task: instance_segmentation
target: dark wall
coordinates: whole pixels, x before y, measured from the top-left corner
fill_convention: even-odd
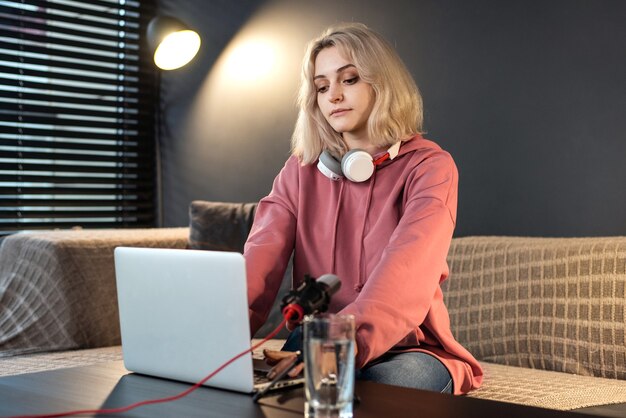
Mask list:
[[[160,0],[162,12],[176,15],[200,31],[204,43],[199,57],[183,70],[162,74],[164,214],[166,226],[187,225],[187,204],[194,199],[252,202],[267,194],[289,151],[289,141],[296,115],[295,101],[304,44],[328,25],[340,21],[360,21],[383,33],[396,47],[415,78],[424,96],[427,135],[453,154],[460,172],[458,236],[484,234],[551,236],[626,235],[626,2],[621,0],[524,0],[290,1],[248,1]]]

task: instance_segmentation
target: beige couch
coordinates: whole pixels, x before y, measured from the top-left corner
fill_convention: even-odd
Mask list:
[[[483,387],[467,396],[566,410],[590,407],[594,413],[626,413],[626,404],[626,313],[626,237],[558,238],[485,237],[454,238],[448,257],[451,275],[443,287],[453,330],[458,340],[476,356],[484,366],[485,378]],[[85,364],[121,358],[113,264],[113,249],[119,245],[179,248],[210,248],[231,230],[236,230],[235,249],[239,248],[249,226],[254,206],[211,203],[200,208],[192,208],[191,228],[176,228],[129,230],[87,230],[44,232],[14,235],[6,238],[0,248],[0,375]],[[211,219],[209,223],[197,221],[203,217]],[[219,225],[219,233],[211,235],[212,231]]]

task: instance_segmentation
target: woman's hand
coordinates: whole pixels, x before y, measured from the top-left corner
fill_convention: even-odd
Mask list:
[[[268,350],[263,350],[266,363],[274,367],[268,372],[267,378],[272,379],[287,368],[291,367],[297,360],[298,352]],[[293,367],[294,368],[287,373],[288,376],[293,378],[299,375],[302,371],[304,367],[304,363],[302,362]]]

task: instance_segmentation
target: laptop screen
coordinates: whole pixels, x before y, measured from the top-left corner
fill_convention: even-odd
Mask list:
[[[245,261],[240,253],[194,250],[117,247],[114,254],[124,364],[129,371],[193,383],[198,382],[231,358],[250,347]],[[252,356],[246,354],[208,381],[206,385],[244,392],[253,392],[253,379]]]

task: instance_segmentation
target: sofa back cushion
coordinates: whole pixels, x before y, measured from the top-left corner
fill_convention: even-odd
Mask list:
[[[452,275],[442,285],[446,304],[448,308],[453,332],[458,340],[480,360],[509,365],[620,379],[626,379],[625,303],[626,263],[626,237],[573,238],[481,237],[454,238],[447,258]]]
[[[243,252],[244,245],[253,223],[256,203],[236,203],[195,200],[190,203],[189,210],[190,224],[188,248],[201,250],[230,251]]]

